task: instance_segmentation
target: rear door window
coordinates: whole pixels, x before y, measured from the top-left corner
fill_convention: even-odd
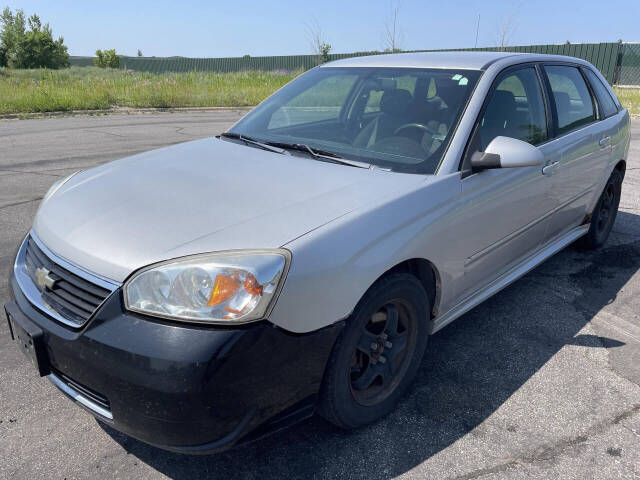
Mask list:
[[[607,118],[616,114],[617,114],[618,110],[616,105],[608,90],[597,76],[592,70],[585,68],[583,70],[597,98],[600,109],[600,118]]]
[[[593,122],[596,118],[595,110],[590,92],[578,68],[569,66],[553,65],[544,65],[551,89],[555,107],[557,128],[559,134],[567,132],[586,124]]]

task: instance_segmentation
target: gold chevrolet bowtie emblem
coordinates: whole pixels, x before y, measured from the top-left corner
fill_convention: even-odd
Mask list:
[[[52,289],[55,283],[55,280],[49,276],[50,272],[49,270],[43,267],[40,267],[35,270],[35,274],[38,284],[41,288],[46,289],[44,288]]]

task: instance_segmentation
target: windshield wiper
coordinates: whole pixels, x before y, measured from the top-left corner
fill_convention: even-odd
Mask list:
[[[281,154],[289,154],[284,148],[280,148],[276,146],[265,143],[251,137],[236,133],[232,132],[225,132],[217,136],[224,138],[237,139],[242,141],[247,144],[256,146],[265,150]]]
[[[320,149],[313,148],[308,145],[300,143],[272,142],[268,142],[268,145],[288,149],[306,152],[315,158],[319,158],[326,159],[333,162],[360,168],[371,168],[371,164],[347,159],[343,158],[332,152]]]

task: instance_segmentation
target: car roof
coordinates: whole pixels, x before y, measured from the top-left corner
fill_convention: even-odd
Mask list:
[[[446,52],[420,52],[389,54],[382,54],[347,58],[323,64],[323,67],[385,67],[408,68],[449,68],[483,70],[496,61],[511,57],[514,63],[519,63],[525,61],[563,61],[579,63],[587,63],[579,59],[565,56],[492,51],[450,51]]]

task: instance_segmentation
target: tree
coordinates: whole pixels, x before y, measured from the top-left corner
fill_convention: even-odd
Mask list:
[[[399,23],[400,3],[399,1],[392,1],[390,4],[389,16],[385,22],[384,27],[384,36],[383,40],[385,52],[397,53],[402,51],[400,44],[402,40],[402,35]]]
[[[69,56],[67,52],[67,48],[63,43],[63,38],[61,37],[57,40],[53,39],[51,28],[48,24],[42,26],[41,22],[38,16],[34,14],[28,19],[29,29],[25,34],[20,43],[19,54],[15,67],[20,68],[48,68],[55,69],[69,66]]]
[[[323,42],[320,46],[320,58],[322,63],[327,63],[330,59],[329,55],[331,50],[331,45],[325,42]]]
[[[0,33],[0,47],[4,53],[5,61],[5,66],[13,66],[17,59],[20,41],[25,35],[26,24],[23,10],[18,10],[14,16],[9,7],[5,7],[0,18],[0,23],[2,26],[2,30]]]
[[[25,22],[24,11],[18,10],[14,15],[8,7],[3,10],[0,20],[2,27],[0,34],[0,65],[5,65],[14,68],[47,68],[56,69],[69,66],[69,56],[62,36],[54,41],[50,24],[42,25],[40,18],[34,14]]]
[[[116,53],[116,49],[105,50],[103,51],[98,49],[95,53],[96,56],[93,60],[94,65],[101,68],[119,68],[120,64],[120,57]]]
[[[317,19],[314,16],[306,25],[306,35],[309,43],[312,49],[313,54],[316,55],[318,64],[328,62],[330,59],[329,54],[332,48],[330,44],[326,42],[320,25]]]
[[[142,57],[143,55],[142,51],[140,50],[142,49],[138,49],[137,51],[137,55],[138,57]]]
[[[502,18],[502,23],[497,26],[496,42],[498,47],[499,47],[500,51],[504,51],[505,47],[509,44],[516,29],[515,12]]]

